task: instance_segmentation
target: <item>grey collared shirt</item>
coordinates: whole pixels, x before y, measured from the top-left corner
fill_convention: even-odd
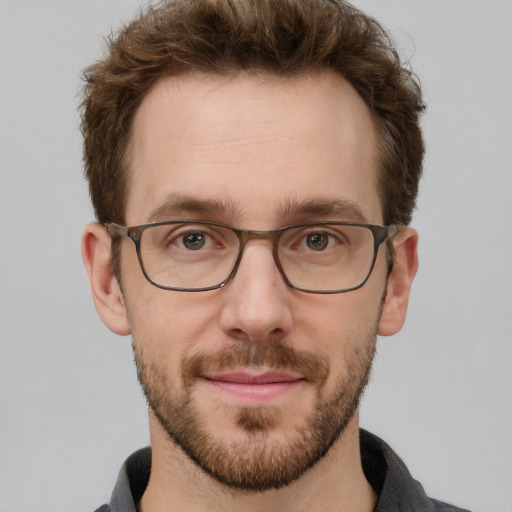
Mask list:
[[[374,512],[427,512],[432,511],[455,512],[470,512],[430,498],[426,495],[420,483],[413,479],[402,460],[395,454],[389,446],[377,437],[366,431],[360,430],[360,441],[363,470],[367,479],[379,496]],[[104,505],[95,512],[137,512],[136,504],[141,498],[148,484],[151,468],[151,453],[150,448],[144,448],[131,455],[122,466],[109,504]]]

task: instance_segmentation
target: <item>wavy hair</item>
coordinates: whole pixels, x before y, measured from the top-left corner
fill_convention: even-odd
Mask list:
[[[85,173],[96,216],[99,221],[123,223],[126,200],[126,155],[134,115],[149,90],[159,79],[192,71],[208,74],[227,75],[247,70],[264,71],[279,76],[291,76],[329,70],[342,76],[351,83],[373,114],[379,139],[378,187],[385,223],[409,224],[415,204],[422,167],[424,148],[419,122],[420,115],[424,109],[419,82],[407,66],[403,65],[391,38],[378,22],[343,0],[168,0],[146,8],[115,37],[109,37],[104,58],[84,71],[83,100],[81,106]]]

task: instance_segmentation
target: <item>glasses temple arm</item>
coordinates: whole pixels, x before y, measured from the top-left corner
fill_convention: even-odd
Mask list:
[[[107,231],[112,238],[122,237],[126,237],[130,235],[127,228],[123,226],[113,223],[107,223],[106,226]]]

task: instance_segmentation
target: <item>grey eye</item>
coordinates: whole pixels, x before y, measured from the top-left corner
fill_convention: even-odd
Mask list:
[[[306,240],[307,246],[311,249],[315,251],[322,251],[328,246],[329,242],[329,236],[324,233],[312,233],[307,235]]]
[[[183,236],[182,241],[184,247],[190,250],[196,250],[200,249],[205,245],[206,239],[205,234],[198,232],[196,233],[189,233]]]

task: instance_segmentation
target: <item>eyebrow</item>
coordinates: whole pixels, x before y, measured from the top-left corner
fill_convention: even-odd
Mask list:
[[[148,222],[152,222],[172,219],[187,213],[226,216],[234,218],[240,216],[243,209],[236,201],[223,198],[200,198],[195,196],[183,194],[169,194],[163,203],[151,211],[148,217]],[[297,219],[297,217],[331,217],[331,220],[348,221],[366,223],[367,219],[360,207],[352,201],[338,198],[328,199],[323,198],[301,201],[294,199],[286,199],[278,206],[276,213],[279,219]]]
[[[171,219],[177,215],[181,215],[186,212],[200,214],[221,214],[235,217],[240,215],[241,211],[240,207],[234,201],[218,198],[199,198],[191,195],[177,194],[170,194],[161,205],[152,210],[147,218],[149,222]]]
[[[362,210],[355,202],[343,199],[334,198],[332,199],[316,199],[304,201],[292,200],[287,200],[279,207],[278,214],[282,217],[310,216],[323,217],[332,217],[332,220],[347,221],[351,221],[365,223],[367,219]]]

